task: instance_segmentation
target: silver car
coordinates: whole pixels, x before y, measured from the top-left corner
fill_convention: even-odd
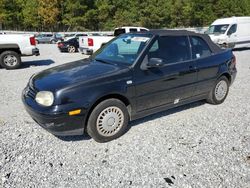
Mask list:
[[[35,37],[36,41],[37,44],[42,43],[49,43],[53,44],[59,41],[62,41],[62,36],[59,34],[39,34],[36,38]]]

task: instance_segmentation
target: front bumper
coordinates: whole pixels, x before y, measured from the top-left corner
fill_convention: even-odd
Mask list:
[[[93,49],[86,48],[80,47],[79,46],[79,51],[84,54],[88,55],[92,55],[93,53]]]
[[[54,113],[51,113],[50,110],[43,110],[43,112],[37,108],[38,104],[34,104],[37,103],[27,95],[26,88],[23,92],[22,96],[22,100],[24,104],[26,110],[33,120],[49,132],[57,136],[64,136],[83,135],[84,133],[84,120],[85,114],[81,114],[73,116],[69,116],[68,113],[62,113],[58,114]]]

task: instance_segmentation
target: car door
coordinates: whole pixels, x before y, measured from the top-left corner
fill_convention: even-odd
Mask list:
[[[136,93],[137,107],[137,112],[154,108],[166,105],[176,104],[185,100],[193,96],[194,88],[195,88],[194,84],[197,78],[197,73],[195,69],[194,63],[191,57],[191,53],[190,44],[187,36],[166,36],[164,37],[160,37],[157,39],[149,50],[143,61],[140,69],[136,71],[135,76]],[[160,67],[150,68],[142,68],[153,58],[158,58],[162,59],[164,64]]]
[[[194,59],[196,68],[197,70],[197,79],[196,88],[194,91],[194,95],[196,96],[201,95],[205,95],[210,91],[213,86],[215,80],[219,71],[218,60],[220,60],[221,59],[215,56],[212,52],[208,45],[201,37],[195,36],[190,36],[190,39],[192,47],[192,58]]]
[[[236,32],[237,30],[237,24],[233,24],[233,26],[232,24],[227,33],[227,34],[229,41],[228,39],[229,47],[233,47],[238,41],[238,37]]]
[[[38,42],[44,43],[45,41],[45,39],[46,35],[44,34],[43,33],[40,37],[40,41]]]
[[[50,43],[53,36],[52,34],[47,34],[45,39],[46,41],[46,43]]]
[[[47,34],[43,34],[41,38],[41,42],[44,43],[48,42],[47,41]]]

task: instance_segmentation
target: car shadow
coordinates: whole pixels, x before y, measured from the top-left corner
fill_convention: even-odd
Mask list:
[[[129,127],[127,131],[125,132],[128,132],[129,131],[131,127],[135,126],[140,125],[143,123],[157,119],[159,119],[159,118],[173,114],[186,110],[200,106],[204,105],[206,103],[205,100],[203,100],[201,101],[195,102],[185,105],[171,109],[164,111],[151,115],[147,116],[143,118],[138,119],[130,122],[128,127]],[[92,139],[87,133],[83,133],[85,134],[81,136],[55,136],[58,138],[63,141],[69,142],[80,141],[88,140]]]
[[[232,50],[236,52],[239,51],[245,51],[250,50],[250,47],[245,47],[243,48],[236,48]]]
[[[167,110],[157,113],[147,116],[143,118],[138,119],[131,122],[130,123],[130,127],[136,126],[146,122],[161,118],[162,117],[177,113],[182,111],[198,107],[203,105],[207,102],[204,100],[200,101],[199,101],[184,105]]]
[[[28,61],[23,61],[23,62],[20,68],[18,69],[23,69],[31,67],[40,66],[48,66],[55,63],[54,61],[50,59],[47,59],[45,60]]]
[[[83,134],[85,135],[73,136],[56,136],[57,138],[63,141],[68,142],[72,142],[81,141],[93,139],[86,133]]]

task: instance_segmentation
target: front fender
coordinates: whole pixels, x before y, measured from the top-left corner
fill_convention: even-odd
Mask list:
[[[55,96],[56,100],[55,102],[57,105],[72,104],[72,107],[75,106],[75,108],[84,108],[89,109],[97,101],[101,98],[108,95],[115,95],[113,94],[121,95],[127,98],[132,98],[135,94],[133,87],[134,86],[127,85],[126,80],[127,82],[127,78],[122,79],[114,79],[112,80],[108,79],[98,80],[93,83],[88,83],[75,87],[69,88],[65,90],[56,92]]]

